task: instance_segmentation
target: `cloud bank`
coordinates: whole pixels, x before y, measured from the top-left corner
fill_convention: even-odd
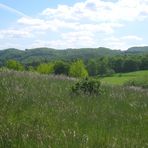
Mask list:
[[[35,17],[28,16],[12,8],[10,8],[0,3],[0,7],[4,7],[9,10],[21,15],[21,16],[16,22],[16,27],[5,29],[0,29],[0,39],[11,38],[20,38],[21,42],[25,39],[31,40],[29,47],[35,47],[46,46],[56,48],[72,48],[89,47],[93,47],[104,46],[112,48],[117,48],[125,49],[129,46],[143,44],[143,38],[135,33],[130,34],[120,34],[120,30],[127,28],[130,23],[137,23],[143,22],[148,20],[148,0],[119,0],[115,2],[108,2],[101,0],[87,0],[83,2],[78,2],[71,6],[65,5],[59,5],[55,8],[46,8]]]

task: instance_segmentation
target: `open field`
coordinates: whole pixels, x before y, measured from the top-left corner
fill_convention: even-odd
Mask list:
[[[70,93],[70,88],[75,82],[64,77],[56,77],[24,72],[5,71],[0,73],[0,147],[3,148],[15,147],[28,148],[36,147],[67,148],[96,148],[144,148],[148,147],[148,93],[144,90],[139,92],[122,86],[102,86],[104,93],[99,96],[77,96]],[[117,77],[111,77],[110,79],[117,78]],[[127,77],[131,77],[128,74]]]
[[[118,85],[122,85],[128,81],[136,78],[137,79],[144,78],[148,78],[148,70],[143,70],[145,71],[139,71],[127,73],[121,73],[112,75],[114,76],[106,77],[105,77],[100,80],[104,83],[113,84]]]

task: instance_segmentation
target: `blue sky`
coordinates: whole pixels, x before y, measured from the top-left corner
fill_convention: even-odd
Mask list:
[[[45,47],[55,48],[60,49],[71,48],[94,47],[108,47],[114,49],[120,49],[124,50],[130,47],[135,46],[144,46],[148,45],[148,28],[147,30],[148,22],[148,0],[0,0],[0,20],[1,18],[0,27],[0,49],[12,48],[24,49],[28,48]]]

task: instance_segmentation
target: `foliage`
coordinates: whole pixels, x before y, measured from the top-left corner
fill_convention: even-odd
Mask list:
[[[37,68],[40,72],[41,73],[51,73],[59,74],[70,75],[69,69],[73,63],[76,59],[81,59],[82,62],[85,68],[88,72],[90,77],[91,76],[107,76],[112,75],[115,73],[119,73],[130,72],[140,70],[148,70],[148,47],[141,47],[132,48],[126,51],[115,50],[111,50],[107,48],[101,48],[91,48],[77,49],[56,50],[48,48],[26,49],[25,51],[21,50],[15,49],[0,50],[0,67],[7,66],[4,64],[11,59],[21,63],[22,66],[25,67],[25,70],[31,71]],[[39,65],[45,64],[44,63],[48,64],[49,63],[53,63],[50,65],[54,64],[53,68],[54,70],[49,71],[44,67],[49,67],[44,65],[40,67]],[[13,69],[18,70],[17,65],[14,69],[14,66]],[[75,71],[76,77],[81,77],[76,74],[76,72]],[[87,73],[85,69],[85,74],[82,75],[87,75]]]
[[[15,49],[11,49],[1,50],[0,53],[0,61],[6,61],[10,59],[18,60],[25,64],[30,63],[38,62],[40,59],[40,62],[44,62],[44,60],[50,61],[53,60],[64,60],[82,58],[83,60],[86,59],[102,56],[107,55],[117,55],[121,53],[121,51],[114,50],[114,51],[110,49],[106,48],[99,47],[101,48],[91,48],[77,49],[73,49],[57,50],[49,48],[44,48],[28,49],[24,50],[26,51]]]
[[[144,52],[144,53],[148,52],[148,46],[145,46],[141,47],[132,47],[127,50],[127,52],[132,53],[137,53]]]
[[[123,68],[124,72],[128,72],[137,71],[139,70],[140,62],[138,59],[130,58],[126,58],[124,62]]]
[[[110,67],[109,69],[109,59],[106,57],[102,57],[104,58],[100,58],[98,62],[98,74],[101,76],[106,76],[109,71]]]
[[[67,61],[67,63],[62,61],[56,61],[54,65],[54,74],[58,75],[56,74],[60,75],[61,74],[68,75],[69,71],[69,65]]]
[[[47,63],[42,63],[44,64],[40,64],[37,68],[37,72],[41,73],[42,74],[48,74],[53,73],[53,64],[51,63],[45,64]]]
[[[121,57],[115,57],[111,59],[111,64],[112,62],[111,68],[114,69],[114,70],[116,73],[123,72],[124,62],[125,58]]]
[[[90,59],[87,64],[87,69],[90,76],[96,76],[98,73],[98,65],[96,60],[94,59]]]
[[[19,62],[15,60],[9,60],[6,62],[6,66],[8,69],[12,69],[15,70],[20,71],[24,70],[24,66]]]
[[[103,75],[108,76],[112,76],[116,73],[115,72],[113,69],[109,69],[109,68],[105,71],[107,72]]]
[[[88,76],[88,73],[82,60],[76,60],[78,61],[73,62],[70,67],[69,74],[70,76],[74,77],[78,77],[83,78]]]
[[[148,70],[148,55],[143,56],[141,58],[141,62],[140,69],[147,70]]]
[[[78,82],[73,86],[72,87],[72,92],[78,94],[82,94],[93,95],[97,95],[101,94],[101,90],[100,87],[101,83],[98,79],[86,78],[84,79],[83,79]]]
[[[94,58],[110,56],[118,56],[123,55],[121,56],[128,55],[138,55],[147,54],[148,52],[148,47],[140,47],[136,48],[136,51],[131,52],[131,50],[124,51],[116,50],[112,50],[108,48],[105,48],[101,47],[99,48],[92,48],[74,49],[56,50],[49,48],[45,48],[27,49],[24,51],[25,50],[12,49],[0,50],[0,65],[4,63],[4,62],[9,60],[12,59],[19,61],[24,64],[27,65],[25,64],[33,63],[33,64],[37,62],[43,63],[43,62],[47,61],[47,62],[55,60],[73,60],[79,58],[84,60],[85,61]],[[2,66],[4,66],[3,64]]]
[[[27,69],[27,71],[34,72],[35,72],[35,70],[33,66],[28,66]]]

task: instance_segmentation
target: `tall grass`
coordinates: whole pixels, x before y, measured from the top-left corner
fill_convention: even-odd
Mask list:
[[[94,97],[84,95],[78,96],[70,94],[70,89],[74,82],[64,77],[58,77],[43,75],[32,73],[8,71],[0,72],[0,147],[5,148],[13,147],[30,148],[34,147],[69,148],[77,148],[81,147],[84,148],[88,147],[97,148],[106,148],[111,147],[139,148],[148,146],[148,137],[147,139],[148,131],[148,94],[145,90],[141,92],[123,87],[107,86],[103,86],[104,92],[102,95]]]
[[[148,89],[148,76],[144,76],[142,77],[134,78],[130,80],[125,83],[126,86],[132,86],[139,87],[143,88]]]

